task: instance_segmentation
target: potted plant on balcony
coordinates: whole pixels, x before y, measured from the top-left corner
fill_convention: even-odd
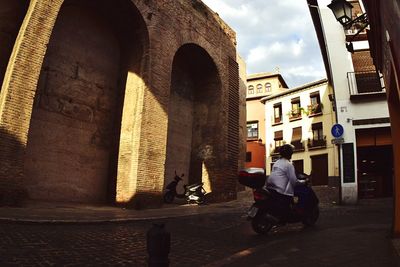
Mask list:
[[[323,108],[323,104],[322,103],[318,103],[316,104],[308,105],[307,115],[311,115],[321,113]]]
[[[299,109],[292,109],[291,112],[291,118],[296,118],[300,117],[301,114]]]
[[[301,107],[297,109],[291,109],[287,114],[291,120],[292,119],[293,119],[301,117],[302,112],[303,113],[308,113],[304,110],[305,109]]]

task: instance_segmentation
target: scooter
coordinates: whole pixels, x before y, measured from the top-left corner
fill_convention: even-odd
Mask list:
[[[185,194],[187,202],[189,203],[204,204],[206,191],[205,190],[203,187],[203,182],[199,182],[201,183],[198,183],[184,187],[186,188]]]
[[[274,192],[265,188],[264,185],[267,178],[263,169],[257,168],[252,168],[241,171],[239,174],[239,182],[244,185],[252,188],[253,190],[254,203],[249,210],[247,214],[247,217],[251,222],[252,229],[259,234],[266,234],[275,226],[284,225],[288,223],[302,223],[306,226],[313,226],[317,222],[319,215],[319,201],[315,193],[309,183],[311,177],[309,175],[302,173],[298,173],[297,177],[300,182],[294,187],[294,200],[292,204],[291,213],[283,218],[279,218],[276,210]]]
[[[192,203],[203,204],[205,199],[205,196],[206,192],[203,187],[203,183],[198,183],[191,185],[183,185],[184,191],[185,192],[181,194],[177,193],[177,188],[178,184],[182,179],[185,176],[182,173],[180,177],[177,174],[175,170],[175,176],[173,181],[169,183],[166,187],[166,191],[163,197],[165,203],[172,203],[175,197],[178,198],[186,198],[187,203]]]

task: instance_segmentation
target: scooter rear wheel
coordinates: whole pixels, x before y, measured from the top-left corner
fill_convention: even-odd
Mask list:
[[[251,224],[252,228],[256,233],[260,234],[265,235],[270,231],[273,226],[273,223],[266,218],[265,216],[261,215],[257,215],[252,219]]]
[[[312,209],[302,221],[302,223],[306,226],[314,226],[316,223],[319,217],[319,208],[317,204],[316,206],[312,208]]]
[[[172,203],[174,199],[174,194],[170,192],[166,192],[163,197],[165,203]]]

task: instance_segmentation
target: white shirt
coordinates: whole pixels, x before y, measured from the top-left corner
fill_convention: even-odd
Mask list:
[[[294,196],[294,187],[298,180],[296,176],[294,167],[290,161],[285,158],[281,158],[275,162],[273,166],[272,171],[266,182],[266,187],[274,190],[282,194],[290,196]]]

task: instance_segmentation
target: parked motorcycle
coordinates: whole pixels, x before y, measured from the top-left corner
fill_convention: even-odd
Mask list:
[[[203,182],[190,185],[183,185],[184,191],[185,192],[181,194],[177,193],[177,186],[184,176],[182,173],[180,177],[177,174],[175,170],[175,175],[174,180],[169,183],[166,187],[166,191],[163,197],[165,203],[172,203],[175,197],[178,198],[186,198],[187,203],[192,203],[203,204],[205,200],[205,196],[206,192],[203,187]]]
[[[251,168],[240,171],[239,176],[239,181],[240,183],[253,189],[254,204],[251,207],[248,212],[248,218],[251,222],[252,229],[257,233],[262,234],[267,234],[271,229],[274,226],[284,225],[288,223],[296,223],[300,222],[307,226],[311,226],[315,224],[319,216],[319,209],[318,205],[319,201],[315,193],[309,183],[310,177],[309,175],[302,173],[297,173],[297,178],[302,183],[297,184],[294,189],[294,202],[292,205],[291,213],[283,218],[280,218],[276,209],[274,195],[277,192],[269,191],[263,187],[267,178],[264,169],[256,168]]]

